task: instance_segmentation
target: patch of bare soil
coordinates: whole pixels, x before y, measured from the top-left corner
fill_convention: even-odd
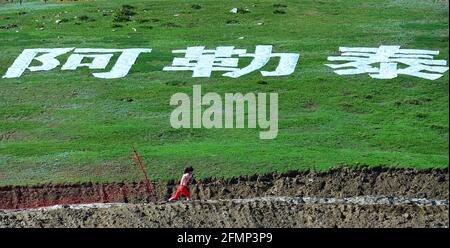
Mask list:
[[[406,169],[362,169],[356,170],[344,168],[319,173],[308,171],[302,172],[274,173],[225,179],[208,178],[196,181],[191,185],[192,201],[186,202],[151,204],[143,183],[48,185],[28,187],[0,187],[0,209],[16,209],[0,211],[0,227],[449,227],[448,205],[449,183],[449,169],[418,170]],[[154,183],[159,200],[167,199],[176,188],[176,181]],[[19,210],[18,209],[58,205],[50,208]],[[101,203],[82,207],[81,203]]]
[[[378,203],[368,203],[365,198],[349,200],[326,202],[319,200],[292,199],[272,197],[273,198],[258,198],[242,200],[215,200],[184,202],[157,205],[151,204],[120,204],[105,206],[66,206],[55,208],[28,210],[16,212],[0,212],[0,227],[142,227],[272,227],[449,227],[448,202],[443,205],[424,205],[406,201],[394,203],[382,203],[383,199]]]
[[[385,169],[381,168],[371,169],[366,168],[357,170],[345,168],[325,172],[295,171],[284,173],[271,173],[263,175],[243,176],[235,178],[225,179],[210,178],[194,181],[190,188],[193,200],[250,198],[264,196],[304,196],[327,197],[347,197],[367,195],[378,196],[399,196],[436,199],[449,199],[449,169],[416,170],[410,169]],[[69,204],[103,202],[128,202],[133,203],[150,202],[144,183],[122,183],[104,184],[86,183],[83,184],[20,186],[0,187],[0,209],[13,209],[42,207],[60,204]],[[158,200],[165,200],[177,189],[176,181],[172,180],[167,182],[155,182],[154,184]]]
[[[6,25],[0,26],[0,30],[7,30],[16,29],[19,27],[15,24],[10,24]]]
[[[335,169],[325,172],[314,172],[308,171],[302,172],[294,171],[286,173],[273,173],[264,175],[246,176],[229,179],[209,179],[201,180],[194,185],[191,190],[196,199],[218,199],[249,198],[257,196],[277,195],[296,196],[339,197],[346,197],[366,195],[381,196],[401,196],[425,198],[449,199],[449,169],[418,170],[408,169],[386,169],[380,168],[372,169],[366,168],[358,170],[346,168],[341,169]]]

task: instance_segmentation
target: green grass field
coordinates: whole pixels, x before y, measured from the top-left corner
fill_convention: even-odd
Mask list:
[[[46,4],[40,1],[27,1],[21,5],[17,3],[0,3],[0,26],[18,26],[0,29],[0,72],[2,76],[24,48],[76,47],[81,48],[153,48],[151,53],[141,55],[125,78],[108,80],[92,77],[93,70],[62,71],[58,68],[47,72],[27,72],[20,78],[0,80],[0,185],[13,185],[96,181],[103,182],[135,180],[137,176],[130,163],[130,146],[135,145],[146,165],[152,179],[177,178],[186,164],[195,166],[197,177],[223,177],[297,169],[323,170],[341,166],[380,166],[416,168],[447,168],[449,162],[448,145],[449,103],[448,72],[440,79],[433,81],[403,75],[391,80],[372,79],[367,75],[340,76],[324,65],[328,56],[339,56],[338,46],[361,47],[377,47],[381,45],[400,45],[404,48],[438,50],[442,53],[434,58],[448,60],[448,4],[429,0],[319,0],[285,1],[267,0],[223,1],[211,0],[179,1],[171,0],[149,1],[138,0],[128,1],[99,0],[70,2],[50,1]],[[202,92],[277,92],[279,96],[279,133],[275,140],[259,140],[257,129],[172,129],[168,119],[174,107],[169,105],[169,98],[176,92],[191,93],[193,84],[202,84]],[[213,72],[211,78],[191,78],[192,72],[163,72],[162,67],[172,65],[172,50],[201,45],[211,48],[228,45],[254,52],[255,45],[273,45],[274,51],[300,53],[300,60],[294,73],[283,77],[263,77],[257,72],[234,79],[221,76],[221,72]],[[132,5],[135,13],[128,22],[114,22],[123,4]],[[229,12],[233,7],[248,8],[251,12],[234,14]],[[266,69],[277,65],[275,59]],[[60,60],[63,64],[67,57],[62,55]]]

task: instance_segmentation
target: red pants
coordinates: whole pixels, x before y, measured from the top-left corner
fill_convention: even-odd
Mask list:
[[[168,200],[171,201],[178,200],[181,195],[185,196],[186,199],[189,199],[190,197],[189,191],[188,191],[186,186],[178,186],[177,190],[175,194],[176,195],[174,195]]]

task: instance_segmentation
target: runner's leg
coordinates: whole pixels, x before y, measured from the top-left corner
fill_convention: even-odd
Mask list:
[[[185,196],[186,200],[190,200],[190,194],[187,188],[188,187],[183,187],[182,195],[183,194]]]
[[[183,192],[181,187],[178,187],[176,192],[169,200],[169,201],[173,201],[178,200],[181,195]]]

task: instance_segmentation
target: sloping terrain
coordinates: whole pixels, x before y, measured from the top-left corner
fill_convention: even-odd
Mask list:
[[[433,81],[407,75],[387,80],[375,79],[366,74],[345,76],[336,74],[326,65],[328,56],[340,56],[339,47],[378,47],[382,45],[398,45],[405,49],[426,49],[440,52],[436,60],[448,60],[448,3],[429,0],[356,0],[352,1],[308,0],[219,1],[215,0],[142,0],[50,1],[46,4],[39,0],[30,0],[23,3],[0,3],[0,72],[2,76],[25,48],[151,48],[153,52],[141,54],[127,76],[117,79],[96,78],[91,73],[108,71],[115,60],[104,70],[82,68],[72,71],[60,70],[70,54],[57,57],[61,65],[49,71],[26,71],[20,78],[0,78],[0,186],[22,185],[98,183],[119,182],[136,179],[136,171],[130,166],[129,151],[134,144],[153,180],[178,179],[180,171],[187,165],[195,166],[197,178],[219,177],[226,178],[279,171],[312,169],[322,171],[339,166],[356,167],[360,165],[406,168],[448,168],[448,73]],[[168,105],[171,95],[181,92],[191,96],[193,85],[201,85],[203,93],[214,92],[222,96],[226,93],[279,93],[279,131],[276,139],[261,141],[257,129],[173,129],[168,120],[175,107]],[[194,46],[204,46],[209,49],[230,45],[253,54],[257,45],[272,45],[274,53],[299,53],[300,59],[293,74],[281,77],[263,77],[259,70],[236,79],[222,76],[222,72],[213,72],[210,78],[193,78],[191,71],[162,71],[176,58],[185,57],[171,51]],[[274,57],[263,70],[273,70],[280,61]],[[250,58],[241,58],[238,65],[242,68],[250,63]],[[240,10],[235,15],[229,11],[234,8]]]
[[[0,76],[4,76],[19,55],[27,48],[101,48],[112,49],[145,48],[148,52],[140,54],[126,76],[114,79],[96,78],[93,73],[108,72],[118,60],[119,52],[113,52],[110,63],[103,69],[79,68],[75,70],[62,70],[74,51],[58,56],[59,66],[47,71],[26,70],[21,77],[0,77],[0,227],[341,227],[448,227],[449,171],[448,121],[449,117],[448,71],[435,81],[403,74],[391,79],[376,79],[367,74],[339,75],[327,65],[329,56],[341,56],[339,48],[399,46],[403,49],[438,51],[433,59],[448,63],[448,1],[414,0],[358,0],[346,1],[324,0],[253,0],[231,1],[203,0],[142,0],[50,1],[30,0],[23,3],[0,1]],[[279,100],[278,137],[271,140],[259,140],[260,128],[173,128],[168,121],[175,107],[168,104],[175,93],[192,95],[193,85],[200,85],[203,93],[277,93]],[[202,45],[207,49],[228,46],[254,53],[258,45],[272,46],[273,53],[293,53],[301,56],[292,74],[280,77],[264,77],[259,71],[273,71],[281,60],[274,57],[260,70],[235,78],[226,77],[214,70],[210,77],[194,78],[192,71],[167,71],[163,69],[185,55],[172,52]],[[187,166],[194,166],[196,180],[190,186],[193,202],[165,203],[166,199],[174,192],[181,172]],[[156,191],[158,204],[152,203],[139,171],[131,165],[131,146],[137,149]],[[251,57],[239,57],[238,69],[251,63]]]

